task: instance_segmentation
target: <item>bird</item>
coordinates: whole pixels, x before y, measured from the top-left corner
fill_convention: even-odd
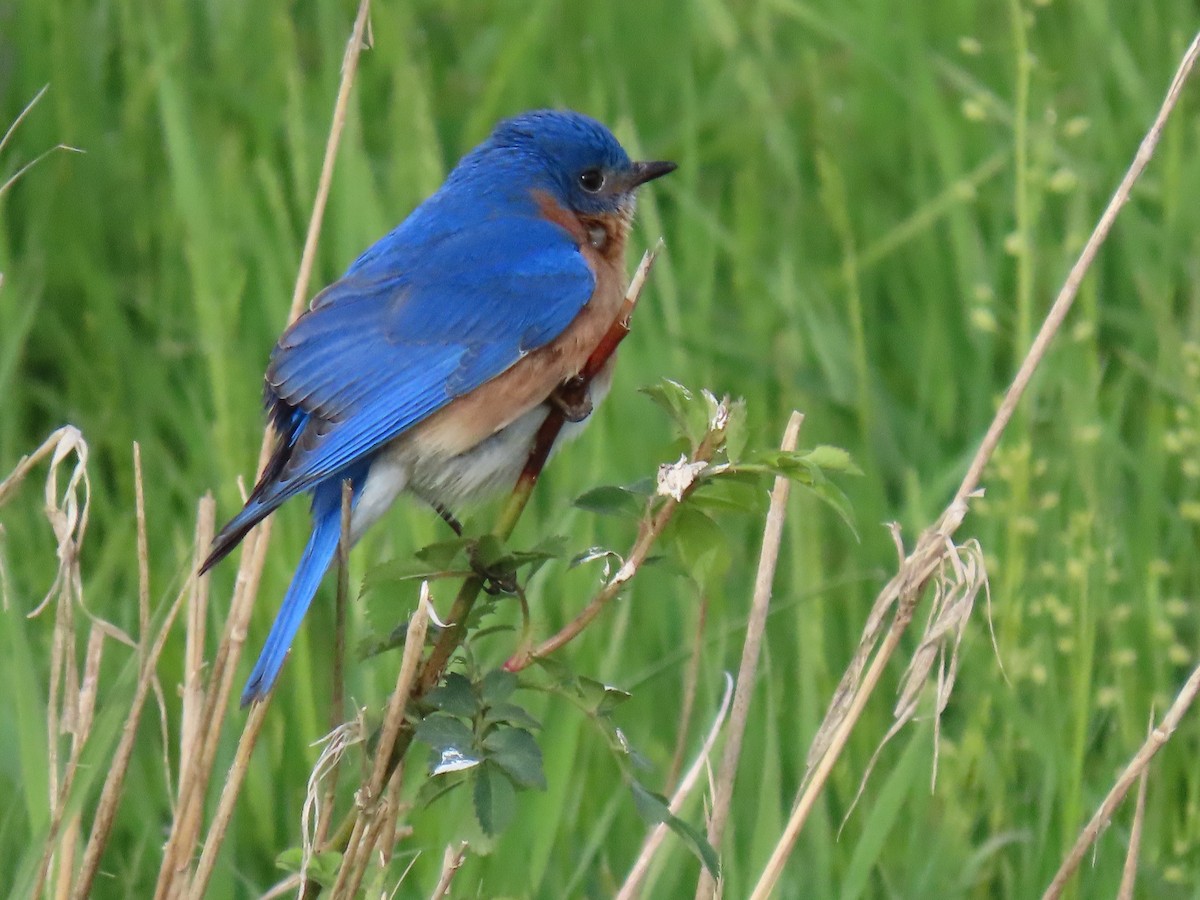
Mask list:
[[[532,110],[504,120],[454,167],[441,186],[387,234],[366,250],[282,334],[271,353],[265,376],[264,401],[276,437],[272,452],[244,507],[217,535],[199,573],[207,572],[233,550],[253,527],[294,496],[311,497],[312,532],[240,700],[244,708],[269,694],[340,541],[343,483],[350,482],[349,540],[355,543],[404,492],[432,505],[454,526],[453,510],[516,482],[541,422],[556,405],[570,422],[562,437],[580,428],[611,383],[612,361],[592,380],[587,397],[572,399],[561,389],[577,375],[618,314],[624,296],[626,247],[639,187],[676,169],[673,161],[634,162],[609,129],[588,115],[568,110]]]

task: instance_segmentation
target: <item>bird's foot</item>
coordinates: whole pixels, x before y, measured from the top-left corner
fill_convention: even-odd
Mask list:
[[[483,590],[488,594],[494,596],[502,594],[512,595],[518,593],[518,587],[515,572],[496,570],[479,558],[477,543],[471,542],[468,549],[468,558],[471,568],[483,582]]]
[[[583,421],[593,412],[593,404],[589,396],[586,383],[580,376],[575,376],[561,383],[550,395],[547,401],[551,406],[561,412],[565,419],[572,423],[578,423]]]

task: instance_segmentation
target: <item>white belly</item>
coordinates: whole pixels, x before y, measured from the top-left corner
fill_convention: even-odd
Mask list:
[[[384,514],[401,492],[406,490],[431,504],[437,504],[453,514],[463,507],[514,486],[529,456],[535,436],[550,409],[543,404],[533,408],[507,426],[461,454],[449,457],[434,453],[422,453],[421,443],[404,434],[382,450],[371,464],[363,490],[352,516],[352,538],[356,542],[368,528]],[[595,379],[589,392],[594,409],[611,387],[610,370]],[[565,423],[554,448],[578,436],[587,422]]]

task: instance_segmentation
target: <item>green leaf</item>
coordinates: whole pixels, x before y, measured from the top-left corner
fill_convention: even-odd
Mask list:
[[[405,558],[392,560],[370,567],[366,573],[361,584],[361,593],[367,593],[389,585],[415,580],[434,580],[446,578],[460,578],[469,576],[472,572],[468,567],[452,568],[436,565],[416,558]]]
[[[498,669],[487,673],[480,684],[480,692],[484,704],[491,707],[505,700],[516,690],[518,683],[517,674]]]
[[[550,657],[543,657],[535,660],[536,664],[544,671],[551,680],[549,688],[561,691],[570,691],[575,688],[577,680],[573,672],[561,661]]]
[[[483,743],[489,759],[503,769],[518,786],[546,790],[542,753],[532,733],[520,728],[502,728],[494,731],[486,737]]]
[[[725,574],[732,562],[727,537],[715,520],[704,512],[687,504],[678,509],[670,527],[672,542],[685,570],[696,583],[702,586],[708,586]]]
[[[470,632],[472,641],[478,641],[487,636],[495,634],[506,633],[515,631],[515,627],[510,624],[501,623],[482,628],[471,627]],[[474,622],[479,620],[469,619]]]
[[[671,813],[666,798],[649,790],[634,779],[630,783],[637,811],[648,824],[665,824],[682,839],[715,879],[719,877],[719,860],[715,851],[704,836],[689,824]]]
[[[719,469],[716,477],[706,477],[703,472],[700,482],[689,496],[687,506],[691,508],[722,515],[761,515],[765,508],[767,498],[761,489],[761,478],[757,477],[747,480],[722,477]]]
[[[745,448],[748,437],[746,400],[740,398],[728,404],[729,415],[725,431],[724,446],[726,458],[731,462],[736,464],[740,460]]]
[[[414,555],[419,559],[435,567],[446,568],[458,560],[465,560],[467,552],[476,539],[472,538],[457,537],[445,541],[437,542],[427,545],[416,551]]]
[[[474,732],[460,720],[444,714],[435,713],[422,720],[415,730],[414,739],[431,746],[430,773],[436,775],[468,769],[479,765],[482,756],[476,747]]]
[[[631,694],[613,686],[602,683],[593,679],[581,676],[578,681],[580,695],[585,707],[594,713],[604,715],[631,698]]]
[[[470,543],[469,539],[455,538],[450,540],[431,544],[416,551],[413,556],[391,560],[368,569],[361,586],[361,592],[366,593],[387,585],[406,581],[454,577],[459,578],[468,576],[473,573],[466,561],[465,550]]]
[[[637,494],[626,487],[609,485],[597,487],[584,493],[573,502],[576,507],[598,514],[630,518],[641,518],[645,508],[645,503]]]
[[[426,808],[442,797],[469,781],[469,775],[465,772],[452,772],[424,779],[416,794],[415,803],[419,808]]]
[[[812,449],[793,451],[774,450],[762,451],[752,455],[751,462],[762,464],[776,472],[790,478],[798,478],[808,482],[821,480],[827,473],[839,473],[855,475],[862,475],[861,471],[853,462],[848,452],[840,448],[827,445],[820,445]]]
[[[531,729],[541,728],[541,723],[522,707],[514,703],[502,702],[489,706],[484,716],[484,722],[488,724],[505,723]]]
[[[862,471],[858,468],[847,451],[841,448],[828,445],[818,445],[805,453],[806,460],[826,472],[840,472],[855,475],[863,475]]]
[[[503,542],[498,536],[491,534],[484,534],[477,539],[470,550],[474,563],[489,571],[512,571],[512,562],[511,555]]]
[[[633,779],[630,785],[637,811],[644,821],[648,824],[654,825],[666,822],[672,815],[669,809],[669,804],[665,797],[651,791]]]
[[[842,490],[833,483],[826,481],[807,487],[810,491],[833,509],[847,526],[857,541],[861,541],[855,525],[852,505]]]
[[[471,682],[464,676],[458,673],[449,673],[442,684],[428,692],[425,699],[433,707],[452,716],[472,718],[479,709],[479,702],[472,688]]]
[[[512,551],[512,555],[517,559],[519,566],[535,562],[562,558],[566,557],[568,538],[563,535],[554,535],[544,539],[528,550],[522,550]]]
[[[697,395],[678,383],[667,378],[657,384],[641,388],[641,392],[645,394],[670,416],[679,435],[687,439],[693,446],[699,443],[707,432],[710,414],[709,405],[703,395]]]
[[[328,850],[314,855],[310,858],[306,876],[326,888],[332,887],[336,881],[343,855],[335,850]],[[299,847],[291,847],[278,854],[275,861],[278,868],[291,873],[300,873],[303,863],[303,850]]]
[[[498,766],[485,762],[475,773],[473,794],[476,817],[484,833],[490,836],[498,834],[509,824],[515,812],[516,797],[513,785]]]
[[[824,477],[820,469],[808,460],[806,452],[792,451],[770,450],[760,452],[753,455],[754,464],[764,467],[773,474],[807,485]],[[746,465],[742,469],[750,469]]]
[[[632,494],[646,498],[655,496],[657,492],[657,478],[652,476],[649,476],[624,484],[622,488]]]

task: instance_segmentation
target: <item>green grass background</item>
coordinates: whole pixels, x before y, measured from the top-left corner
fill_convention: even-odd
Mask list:
[[[615,390],[584,437],[555,460],[519,535],[570,534],[573,546],[629,544],[632,526],[572,510],[569,500],[591,486],[646,476],[668,454],[668,426],[635,388],[665,377],[746,397],[755,443],[775,443],[793,406],[808,413],[801,441],[848,447],[866,475],[847,482],[862,542],[818,502],[793,501],[724,854],[728,897],[747,894],[785,822],[813,732],[896,554],[882,522],[899,520],[910,540],[948,500],[1044,310],[1147,128],[1200,12],[1180,0],[896,3],[784,0],[732,3],[380,2],[373,9],[374,48],[363,58],[321,242],[315,281],[325,284],[426,195],[498,118],[529,107],[570,105],[607,121],[636,156],[677,159],[681,169],[644,193],[634,251],[664,235],[667,245],[623,352]],[[0,201],[0,471],[65,421],[79,425],[92,448],[93,516],[82,560],[89,608],[132,631],[137,622],[131,442],[143,445],[154,598],[171,597],[185,576],[197,496],[213,490],[223,519],[238,508],[237,477],[251,478],[262,426],[259,379],[285,317],[354,8],[350,2],[266,3],[123,0],[20,0],[0,4],[0,124],[10,123],[42,84],[51,88],[0,156],[0,180],[58,141],[87,151],[47,158]],[[977,608],[943,729],[936,789],[931,792],[932,724],[924,720],[892,742],[840,834],[861,773],[890,720],[890,686],[873,700],[785,873],[782,897],[1030,897],[1043,888],[1080,828],[1197,658],[1200,492],[1200,85],[1193,85],[1008,434],[964,529],[986,549],[1004,680]],[[631,864],[644,830],[601,737],[572,709],[534,697],[550,789],[522,796],[516,823],[487,856],[472,854],[455,885],[460,896],[606,896]],[[7,601],[0,624],[0,894],[39,851],[48,816],[44,704],[52,622],[23,618],[48,589],[56,565],[36,479],[2,513]],[[248,897],[277,879],[274,854],[296,842],[304,783],[327,721],[330,583],[286,667],[211,894]],[[617,722],[663,777],[673,748],[684,664],[700,596],[691,583],[653,571],[560,657],[577,671],[633,691]],[[1152,767],[1139,886],[1145,897],[1200,897],[1200,730],[1194,713]],[[170,812],[155,714],[146,716],[97,896],[144,896],[152,884]],[[712,584],[692,749],[739,654],[761,524],[731,518],[729,571]],[[420,853],[400,895],[424,896],[433,885],[445,842],[472,828],[464,797],[416,814],[404,851]],[[250,641],[261,641],[303,543],[307,515],[299,503],[279,515]],[[404,505],[354,554],[354,572],[445,535],[429,512]],[[535,583],[534,616],[545,634],[583,603],[597,573],[551,566]],[[1078,878],[1078,897],[1112,896],[1127,844],[1130,810],[1121,811]],[[698,863],[674,841],[649,895],[690,897]],[[397,656],[351,667],[352,696],[376,707],[394,681]],[[123,651],[110,644],[102,705],[120,703]],[[176,715],[182,636],[168,647],[161,672]],[[223,621],[233,566],[214,575],[213,630]],[[484,659],[503,660],[511,637],[480,644]],[[413,598],[398,591],[395,618],[404,619]]]

